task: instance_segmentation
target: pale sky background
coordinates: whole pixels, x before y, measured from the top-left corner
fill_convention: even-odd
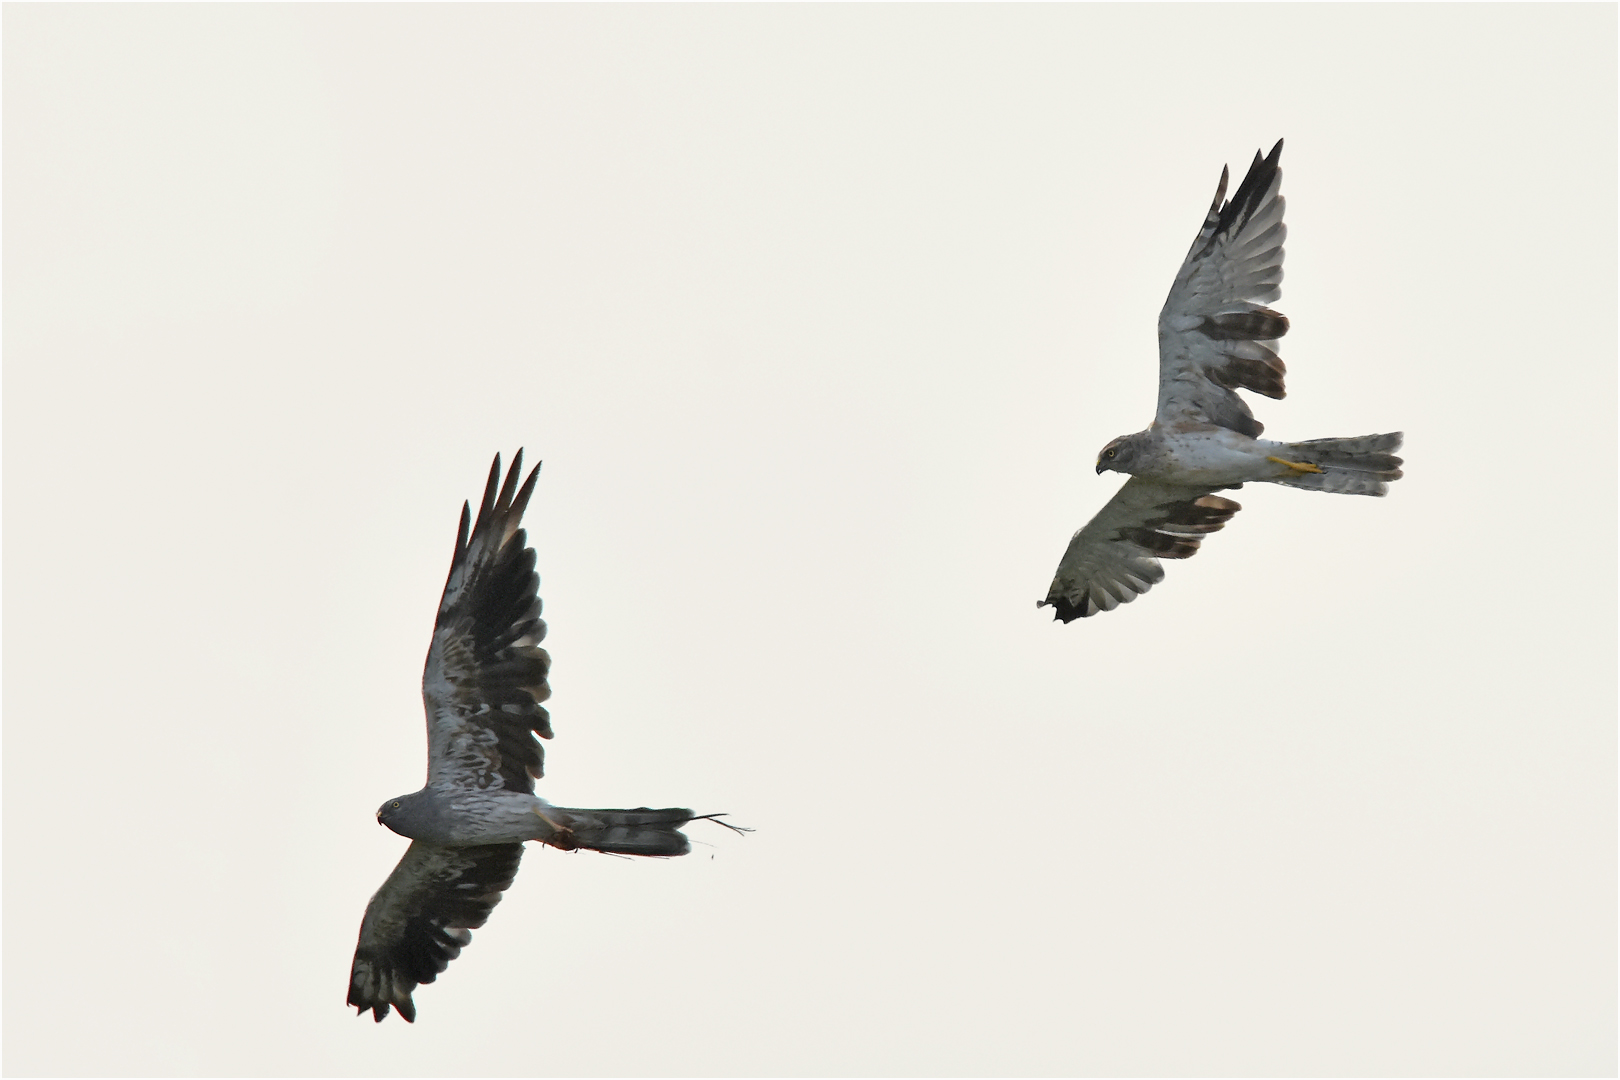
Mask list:
[[[11,1073],[541,1073],[1605,1074],[1616,1066],[1616,11],[1614,7],[9,6],[4,11],[4,1068]],[[372,820],[379,802],[420,786],[425,760],[418,678],[463,499],[478,497],[492,455],[545,459],[530,515],[555,660],[546,798],[570,805],[679,805],[731,813],[755,835],[694,827],[691,857],[650,863],[532,848],[512,891],[406,1023],[359,1020],[343,1003],[362,908],[407,845]],[[1250,485],[1235,521],[1137,603],[1066,627],[1036,609],[1066,542],[1120,484],[1091,470],[1101,445],[1148,422],[1155,398],[1155,317],[1220,175],[1285,135],[1289,399],[1254,403],[1271,436],[1298,439],[1405,429],[1408,475],[1381,501]]]

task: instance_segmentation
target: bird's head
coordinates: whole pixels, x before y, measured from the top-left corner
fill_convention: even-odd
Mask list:
[[[1099,454],[1096,465],[1097,475],[1109,470],[1127,473],[1132,471],[1131,467],[1134,462],[1135,445],[1132,441],[1133,436],[1122,436],[1109,442]]]
[[[378,808],[376,815],[378,823],[407,838],[435,842],[444,842],[452,832],[453,821],[447,819],[447,799],[430,789],[425,788],[416,792],[391,799]]]
[[[406,795],[389,800],[377,809],[376,815],[378,823],[401,835],[411,836],[408,823],[413,816],[412,811],[413,796]]]

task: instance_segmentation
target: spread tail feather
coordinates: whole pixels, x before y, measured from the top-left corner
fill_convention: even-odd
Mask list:
[[[1323,470],[1319,473],[1291,473],[1274,481],[1287,486],[1336,493],[1382,496],[1387,492],[1387,484],[1401,478],[1403,460],[1392,452],[1401,447],[1403,432],[1358,437],[1322,439],[1286,444],[1286,453],[1290,460],[1315,465]]]

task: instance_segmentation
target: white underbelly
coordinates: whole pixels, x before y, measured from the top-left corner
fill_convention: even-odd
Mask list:
[[[1165,438],[1160,459],[1162,466],[1149,478],[1182,484],[1220,486],[1270,478],[1276,470],[1276,465],[1266,460],[1281,445],[1267,440],[1256,440],[1226,429],[1213,429],[1170,435]]]

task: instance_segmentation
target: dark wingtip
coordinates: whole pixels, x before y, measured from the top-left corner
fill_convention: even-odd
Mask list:
[[[512,503],[513,508],[517,516],[521,517],[527,506],[536,484],[542,463],[537,461],[518,491]],[[521,460],[522,450],[520,449],[517,460]],[[516,474],[516,466],[514,466],[514,477]]]
[[[486,484],[486,489],[482,500],[479,516],[480,520],[493,507],[500,478],[501,457],[498,451],[494,457],[489,475]]]
[[[1258,150],[1246,174],[1231,198],[1220,210],[1216,234],[1227,232],[1258,208],[1259,200],[1270,187],[1280,171],[1278,165],[1282,143],[1280,139],[1269,155],[1263,159]]]
[[[357,1018],[363,1018],[368,1011],[372,1012],[374,1022],[379,1023],[390,1013],[390,1006],[385,1003],[367,1003],[355,1000],[352,994],[347,1003],[357,1009]]]
[[[1038,608],[1051,605],[1054,609],[1053,621],[1059,621],[1066,624],[1080,618],[1088,617],[1095,609],[1090,606],[1089,597],[1083,599],[1081,603],[1077,605],[1060,596],[1036,602]]]
[[[1229,182],[1229,168],[1223,164],[1222,171],[1209,213],[1210,216],[1218,216],[1225,197]]]
[[[510,506],[517,490],[521,469],[523,452],[521,448],[514,456],[513,461],[500,492],[497,505]],[[497,466],[499,461],[499,454],[496,458]]]
[[[368,1010],[372,1012],[374,1023],[381,1023],[392,1011],[391,1005],[397,1008],[400,1016],[408,1023],[414,1023],[415,1015],[414,1003],[408,995],[405,1000],[391,1003],[387,1002],[358,1002],[351,996],[348,1004],[357,1007],[357,1017],[363,1017]]]
[[[520,472],[522,460],[527,448],[521,446],[514,456],[512,468],[513,472]],[[537,461],[530,473],[531,476],[540,470],[543,461]]]
[[[464,501],[463,508],[460,519],[454,556],[459,557],[466,547],[469,537],[471,522],[470,502]]]

